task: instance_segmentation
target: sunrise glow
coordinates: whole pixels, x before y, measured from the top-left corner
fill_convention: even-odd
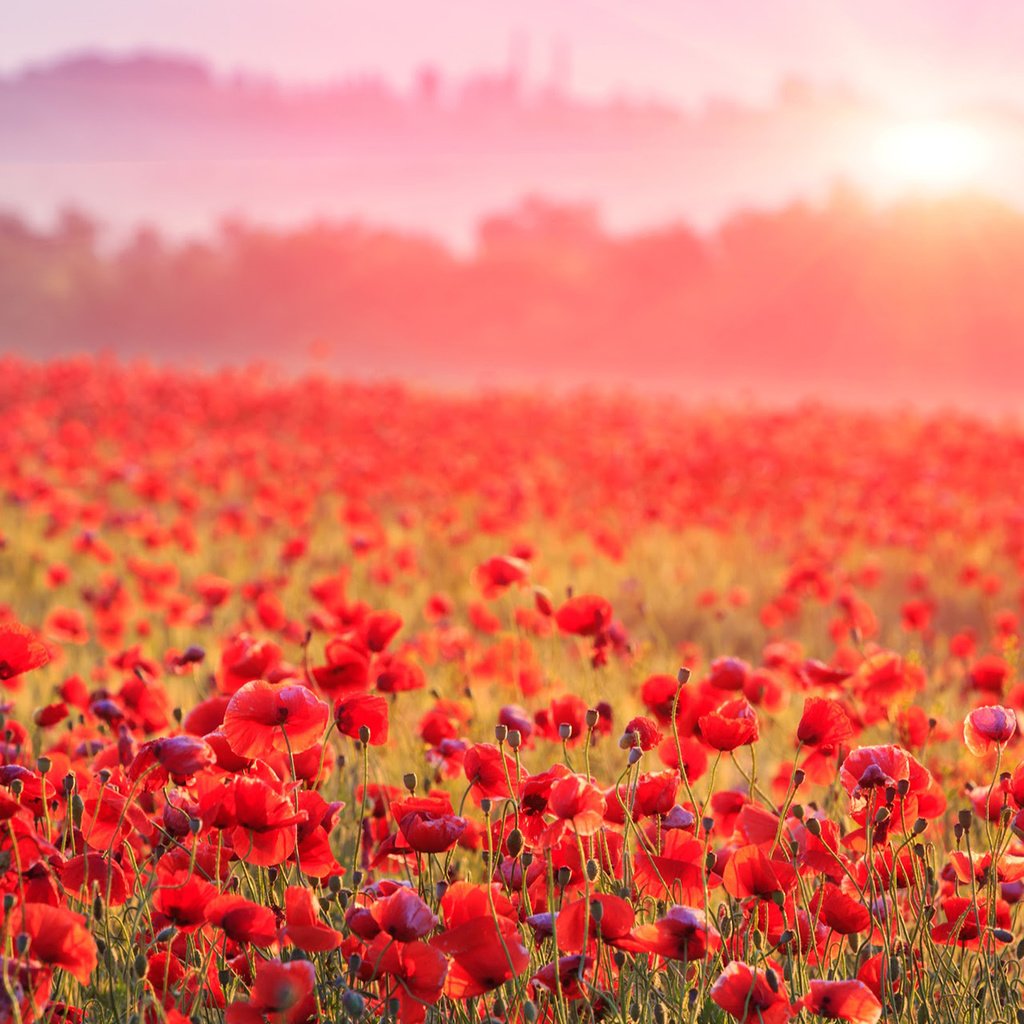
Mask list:
[[[885,185],[901,188],[941,191],[968,186],[977,181],[990,165],[994,149],[992,141],[982,130],[971,124],[944,118],[929,118],[898,122],[885,129],[876,140],[873,152],[875,171]]]

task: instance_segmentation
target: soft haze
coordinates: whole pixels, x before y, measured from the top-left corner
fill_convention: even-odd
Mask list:
[[[1017,42],[1024,34],[1024,5],[947,0],[833,2],[725,0],[646,0],[634,3],[575,0],[453,0],[443,3],[426,0],[302,0],[173,0],[45,0],[7,5],[0,17],[0,69],[7,72],[70,50],[157,48],[194,53],[221,69],[272,74],[288,80],[313,81],[362,70],[405,82],[424,61],[433,61],[456,76],[505,62],[512,39],[529,47],[537,74],[546,74],[551,47],[561,41],[570,45],[574,88],[598,96],[621,91],[694,103],[716,94],[744,100],[765,100],[782,78],[795,74],[820,83],[842,82],[915,110],[941,108],[965,102],[1024,99]]]

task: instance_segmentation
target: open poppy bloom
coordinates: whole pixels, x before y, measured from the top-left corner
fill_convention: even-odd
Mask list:
[[[846,711],[838,701],[817,697],[809,697],[805,703],[804,710],[797,729],[797,738],[802,744],[829,752],[853,735],[853,725]]]
[[[653,954],[668,959],[690,962],[705,959],[709,950],[717,949],[720,944],[720,938],[715,928],[709,924],[703,911],[683,906],[671,906],[663,917],[652,924],[641,925],[633,929],[629,936],[619,941],[619,947],[633,952]]]
[[[329,717],[329,707],[306,687],[299,685],[276,685],[257,678],[245,684],[233,694],[224,714],[222,730],[232,750],[239,756],[251,758],[263,757],[274,751],[298,753],[320,742]]]
[[[809,993],[794,1004],[794,1009],[802,1009],[811,1014],[827,1020],[846,1022],[850,1024],[878,1024],[882,1014],[882,1004],[868,986],[859,980],[828,981],[819,979],[811,979]]]
[[[15,621],[0,621],[0,681],[5,685],[27,672],[45,666],[51,660],[46,647],[30,629]]]
[[[342,942],[342,934],[322,921],[319,912],[319,906],[315,896],[309,889],[299,886],[288,886],[285,895],[285,925],[281,936],[307,953],[326,952],[337,948]]]
[[[1015,734],[1017,726],[1016,715],[1013,709],[997,705],[977,708],[971,711],[964,720],[963,733],[965,743],[972,754],[981,757],[994,747],[1001,751]]]
[[[792,1008],[787,996],[781,972],[771,968],[767,971],[752,967],[740,961],[733,961],[725,969],[712,986],[710,994],[714,1002],[740,1024],[786,1024],[792,1015]]]
[[[555,612],[555,620],[560,630],[565,633],[588,637],[595,636],[608,628],[612,620],[612,606],[606,599],[596,595],[577,595],[564,602]]]
[[[82,984],[87,986],[98,961],[97,946],[84,917],[65,908],[38,903],[25,903],[14,908],[8,921],[10,935],[27,934],[29,943],[27,955],[31,964],[49,968],[60,968],[66,970]]]
[[[293,960],[285,964],[278,960],[259,960],[257,964],[255,977],[248,998],[233,1002],[227,1008],[225,1018],[227,1024],[265,1024],[268,1020],[275,1024],[305,1024],[315,1019],[316,1007],[314,996],[315,968],[312,962],[305,960]]]
[[[702,737],[705,743],[713,749],[726,752],[756,741],[759,735],[759,725],[757,715],[752,706],[743,697],[723,703],[716,711],[702,716],[698,720]]]
[[[530,957],[515,921],[503,916],[496,917],[484,916],[468,920],[439,934],[430,940],[431,946],[452,959],[445,985],[445,994],[454,999],[461,1000],[487,993],[528,968]]]
[[[339,732],[343,735],[359,739],[364,728],[370,733],[367,742],[371,745],[381,745],[387,742],[389,722],[387,700],[378,694],[364,693],[355,693],[338,698],[334,708],[334,720]]]

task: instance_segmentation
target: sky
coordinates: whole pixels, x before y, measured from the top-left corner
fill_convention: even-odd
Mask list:
[[[696,105],[714,96],[754,102],[768,100],[785,77],[794,76],[825,85],[843,84],[909,112],[947,110],[979,102],[1024,103],[1024,77],[1019,72],[1024,36],[1024,4],[991,0],[713,0],[261,0],[7,0],[0,12],[0,74],[71,51],[156,49],[199,55],[219,70],[267,73],[287,81],[314,82],[358,72],[380,73],[397,82],[405,82],[428,60],[453,76],[505,65],[514,40],[526,51],[527,71],[542,80],[550,71],[552,48],[562,42],[571,50],[571,82],[575,91],[592,97],[620,93]]]

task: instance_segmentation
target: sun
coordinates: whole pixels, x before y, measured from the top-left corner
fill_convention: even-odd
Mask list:
[[[980,179],[991,161],[992,145],[985,132],[966,122],[945,118],[929,118],[904,121],[887,126],[876,138],[873,155],[876,175],[888,186],[929,191],[946,191],[971,185]]]

